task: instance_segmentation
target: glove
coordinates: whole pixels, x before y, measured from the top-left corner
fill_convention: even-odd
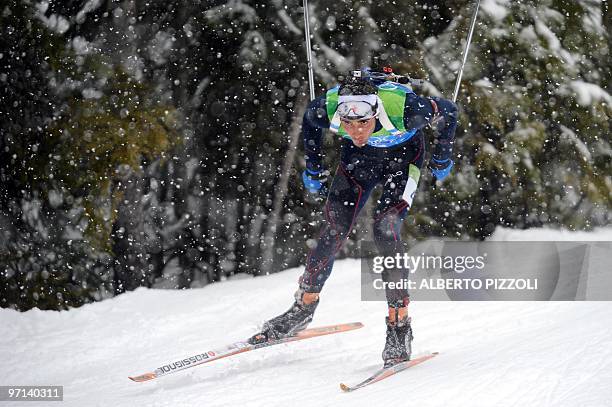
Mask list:
[[[311,196],[314,196],[320,198],[327,196],[328,191],[327,182],[328,171],[315,171],[307,169],[302,173],[302,179],[305,187]]]
[[[429,163],[429,168],[436,180],[441,181],[449,175],[454,164],[454,163],[450,158],[443,160],[438,160],[433,156]]]

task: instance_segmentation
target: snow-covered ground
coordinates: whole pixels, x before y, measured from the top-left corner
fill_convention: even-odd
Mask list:
[[[236,279],[198,289],[183,291],[141,289],[106,301],[63,312],[0,310],[0,385],[64,385],[64,402],[56,405],[81,406],[287,406],[296,404],[314,406],[527,406],[612,407],[612,302],[416,302],[410,305],[415,335],[414,354],[439,350],[439,357],[355,393],[342,393],[338,383],[355,383],[380,366],[386,304],[360,301],[359,260],[338,261],[324,292],[312,326],[355,321],[364,322],[364,329],[251,352],[144,383],[131,382],[126,376],[149,371],[167,362],[215,348],[251,335],[264,320],[288,308],[301,268],[265,277]],[[561,239],[568,236],[552,231],[497,231],[496,240]],[[612,240],[612,230],[604,228],[592,235],[575,235],[567,239],[584,240],[597,234],[596,240]]]

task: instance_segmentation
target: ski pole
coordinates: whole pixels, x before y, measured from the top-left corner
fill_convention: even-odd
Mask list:
[[[312,55],[310,38],[309,17],[308,4],[308,0],[303,0],[304,14],[305,37],[307,58],[308,66],[309,84],[310,90],[310,100],[315,100],[314,81],[313,69],[312,60]]]
[[[463,54],[463,60],[457,79],[454,92],[452,101],[456,102],[464,69],[466,63],[469,50],[477,18],[479,8],[480,0],[477,0],[472,19],[471,25],[466,44]]]

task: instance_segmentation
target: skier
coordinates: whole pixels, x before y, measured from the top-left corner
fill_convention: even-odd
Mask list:
[[[319,303],[319,296],[325,282],[331,273],[335,256],[346,239],[358,214],[376,185],[383,184],[382,196],[377,203],[374,216],[374,238],[378,251],[390,254],[399,249],[401,225],[413,201],[425,155],[425,142],[422,129],[428,125],[436,130],[436,137],[429,167],[435,179],[441,181],[449,175],[454,163],[451,157],[457,120],[457,108],[453,102],[437,97],[428,98],[416,95],[411,89],[398,83],[387,80],[388,76],[357,70],[341,84],[311,102],[304,115],[302,128],[306,165],[302,178],[308,193],[328,198],[324,208],[326,220],[316,247],[309,253],[306,266],[295,295],[295,301],[288,311],[264,323],[262,331],[249,339],[251,345],[291,335],[307,327]],[[408,316],[409,296],[407,290],[386,289],[388,308],[386,340],[382,356],[385,368],[410,359],[412,335],[411,320]],[[328,128],[342,136],[340,163],[328,189],[328,173],[323,166],[321,149],[323,130]],[[399,281],[405,274],[397,270],[385,270],[382,281]]]

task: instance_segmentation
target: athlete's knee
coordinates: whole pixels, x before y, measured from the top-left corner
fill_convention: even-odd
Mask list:
[[[374,239],[377,241],[397,241],[401,240],[400,235],[401,225],[407,213],[408,206],[406,201],[402,200],[399,203],[383,211],[377,211],[374,218],[373,231]]]
[[[397,213],[389,213],[375,219],[373,226],[373,235],[375,241],[395,241],[400,240],[400,236],[399,236],[402,219]]]
[[[352,226],[352,224],[354,209],[350,208],[338,207],[338,205],[334,205],[334,206],[326,208],[326,234],[327,234],[335,239],[345,239],[348,235]]]

